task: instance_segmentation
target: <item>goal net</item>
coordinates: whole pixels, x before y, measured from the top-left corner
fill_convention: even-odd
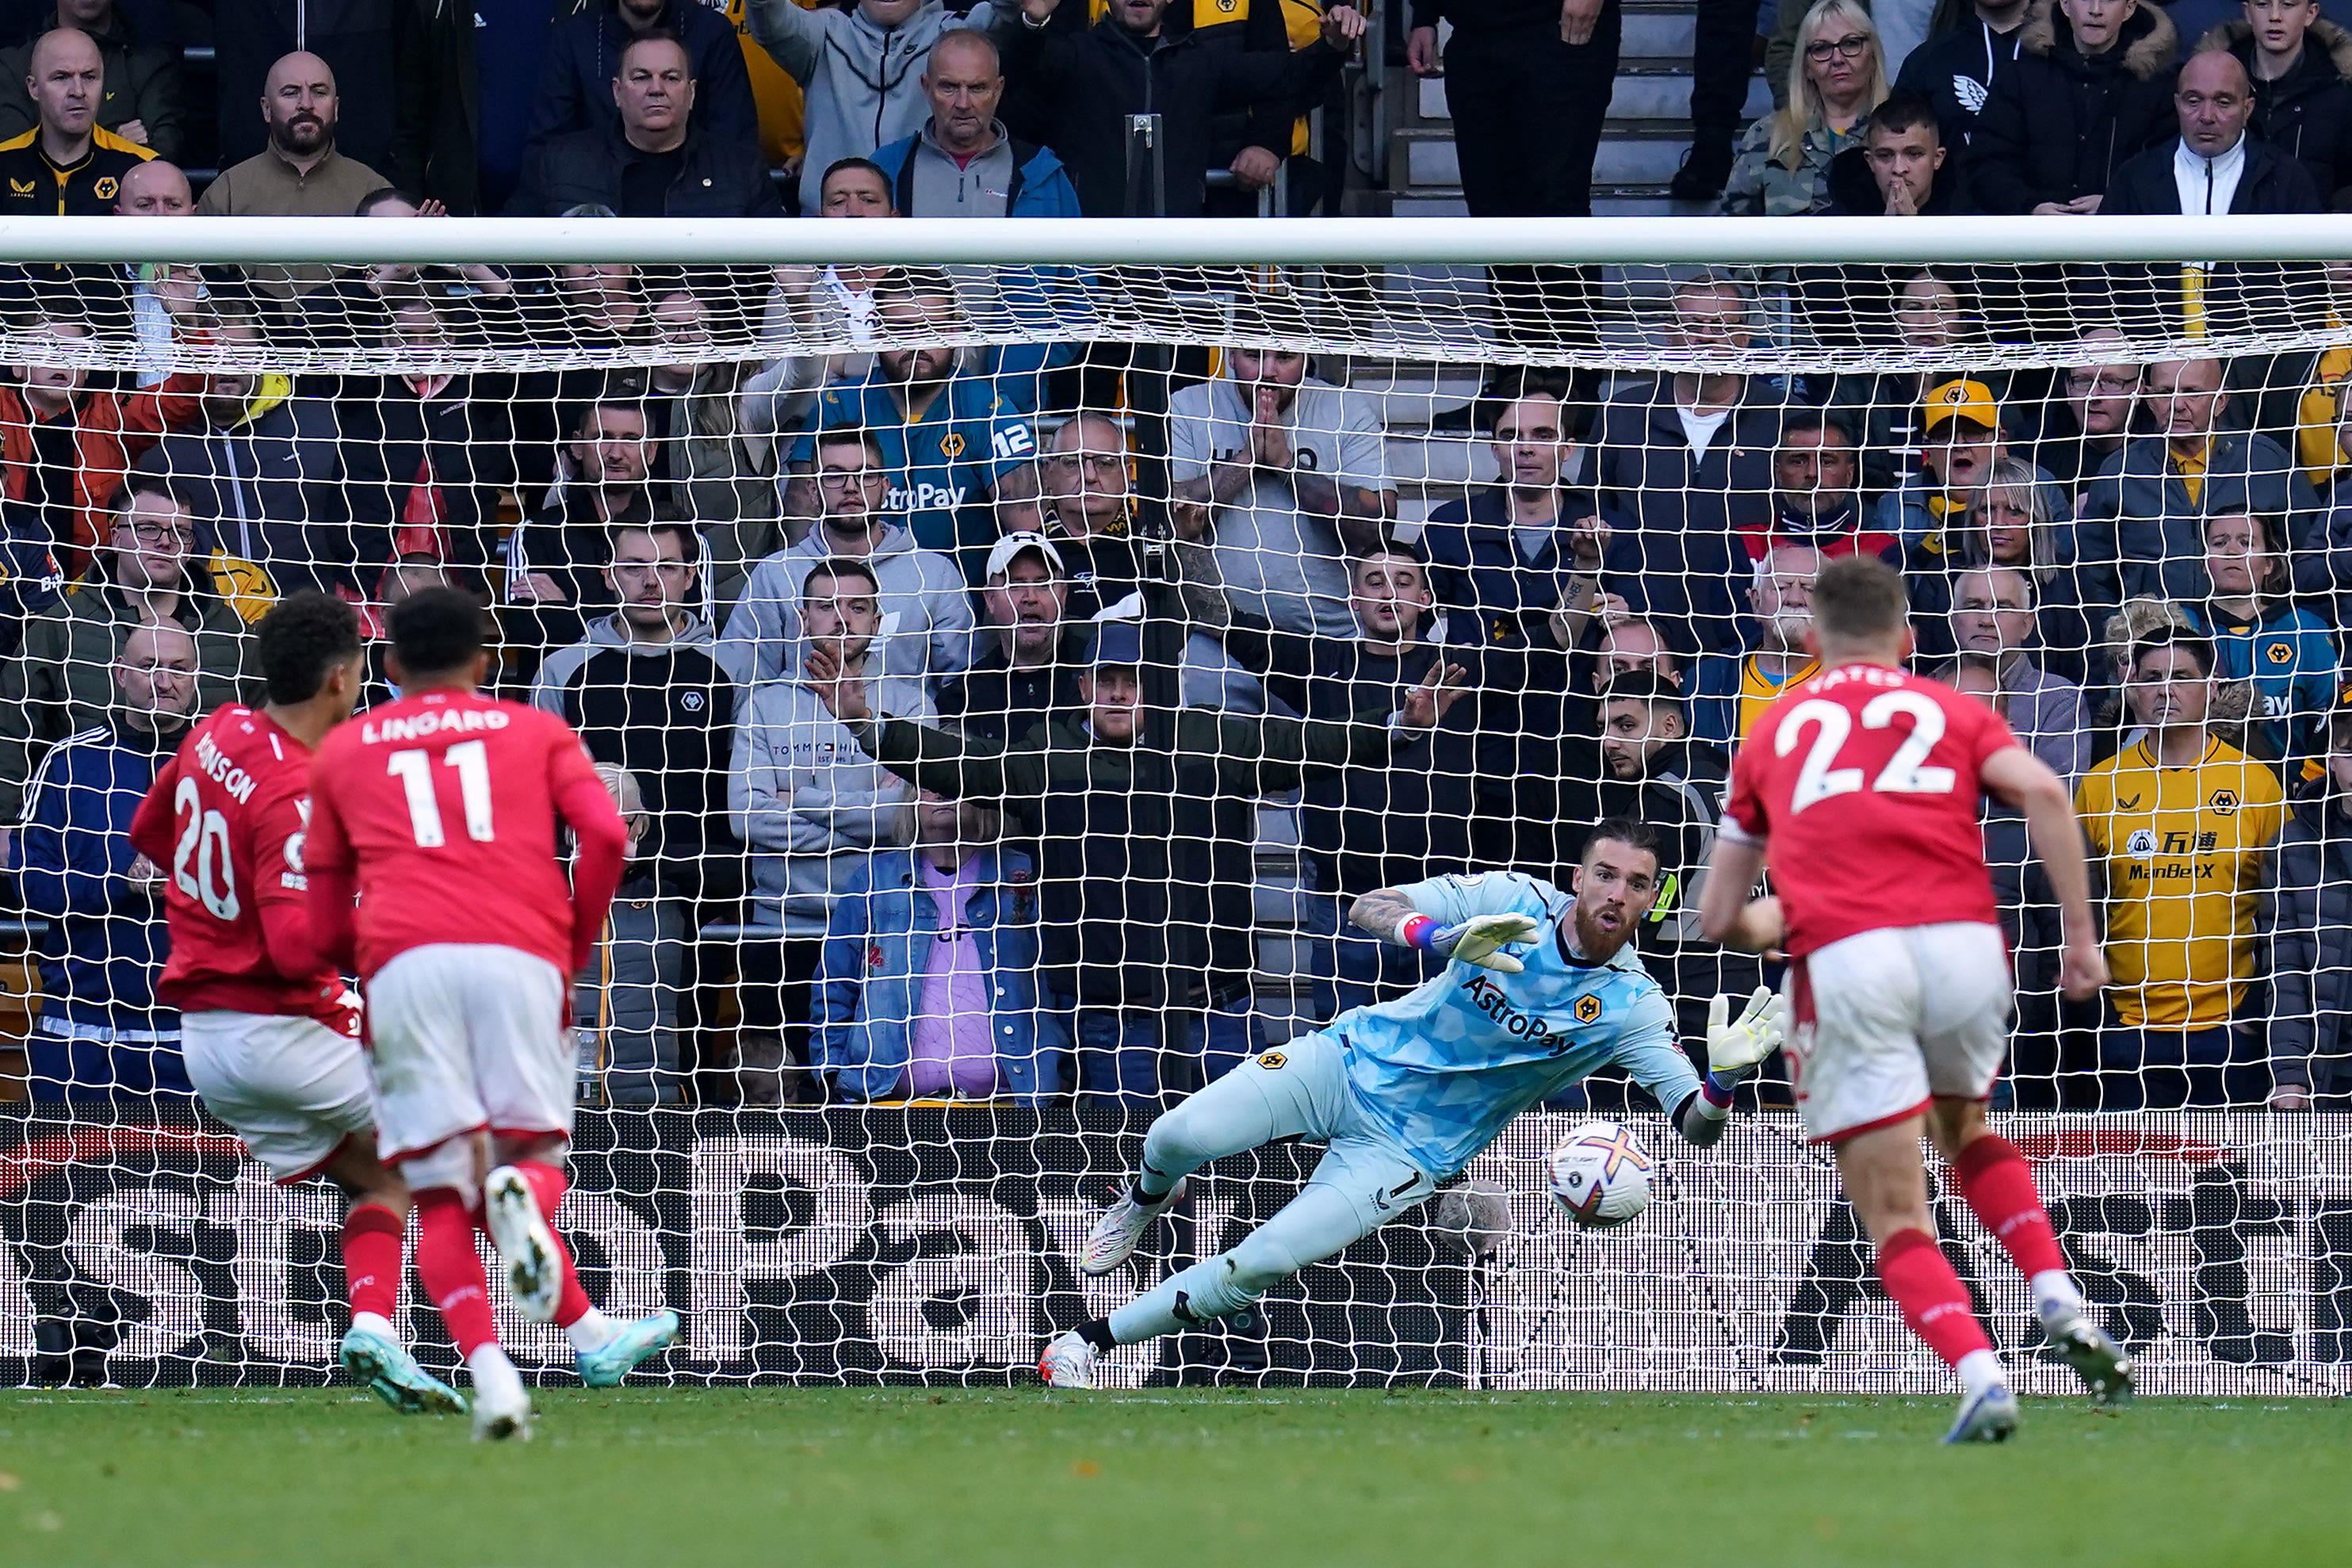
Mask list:
[[[581,1106],[562,1226],[607,1311],[678,1310],[686,1337],[643,1376],[682,1382],[1020,1383],[1045,1338],[1236,1242],[1307,1180],[1318,1151],[1291,1140],[1217,1163],[1126,1268],[1089,1280],[1073,1259],[1164,1103],[1435,971],[1349,923],[1357,896],[1438,874],[1513,869],[1567,887],[1593,823],[1632,816],[1657,831],[1664,890],[1636,939],[1694,1053],[1707,1001],[1780,976],[1705,942],[1692,910],[1735,748],[1773,695],[1808,675],[1809,584],[1823,559],[1867,552],[1904,572],[1919,668],[1981,698],[2077,791],[2116,985],[2095,1005],[2057,996],[2055,908],[2019,819],[1990,807],[1983,824],[2018,998],[1995,1123],[2032,1157],[2072,1261],[2155,1393],[2340,1394],[2352,1385],[2351,710],[2340,696],[2352,515],[2333,493],[2352,459],[2352,225],[2341,220],[808,223],[11,219],[0,326],[0,801],[10,827],[0,979],[0,1381],[326,1383],[342,1321],[338,1196],[319,1182],[279,1187],[188,1091],[176,1016],[155,1002],[167,879],[227,893],[234,865],[192,832],[162,868],[127,845],[129,815],[194,716],[257,693],[253,626],[278,598],[312,588],[350,600],[370,637],[364,709],[397,696],[382,655],[391,610],[428,584],[478,593],[499,626],[498,690],[575,725],[632,824],[632,859],[603,942],[572,993]],[[1239,1315],[1107,1360],[1109,1382],[1932,1391],[1944,1374],[1901,1331],[1824,1151],[1806,1145],[1775,1060],[1714,1151],[1685,1149],[1642,1085],[1610,1068],[1524,1116],[1439,1195]],[[1544,1152],[1589,1117],[1624,1121],[1654,1159],[1651,1208],[1620,1231],[1579,1230],[1547,1198]],[[2024,1387],[2053,1391],[2021,1284],[1938,1177],[1937,1224]],[[837,720],[804,667],[815,644],[851,663],[903,748],[887,768]],[[507,1318],[520,1360],[568,1377],[561,1335]],[[403,1297],[429,1364],[455,1361],[430,1303]]]

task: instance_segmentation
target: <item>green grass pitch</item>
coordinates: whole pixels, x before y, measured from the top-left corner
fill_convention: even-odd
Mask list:
[[[2352,1410],[2336,1400],[2147,1400],[2115,1415],[2073,1402],[2028,1401],[2024,1432],[2005,1447],[1949,1450],[1936,1444],[1952,1402],[1899,1398],[1166,1391],[1068,1396],[1042,1390],[542,1390],[537,1440],[493,1450],[471,1444],[459,1419],[401,1419],[350,1390],[26,1393],[0,1395],[0,1563],[331,1568],[676,1563],[1011,1565],[1403,1564],[1429,1568],[1563,1563],[1588,1568],[1759,1564],[2311,1565],[2352,1563]]]

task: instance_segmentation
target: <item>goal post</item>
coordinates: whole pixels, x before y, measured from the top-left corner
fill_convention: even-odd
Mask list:
[[[258,694],[253,626],[278,598],[312,587],[351,601],[370,641],[366,705],[394,701],[383,641],[401,598],[443,583],[480,595],[499,631],[499,692],[563,714],[606,770],[635,835],[621,899],[573,1000],[583,1100],[563,1226],[608,1311],[679,1310],[673,1382],[1020,1383],[1045,1336],[1234,1241],[1307,1178],[1316,1152],[1287,1142],[1219,1163],[1125,1272],[1088,1280],[1073,1258],[1162,1103],[1431,973],[1348,922],[1357,895],[1430,875],[1513,868],[1567,886],[1591,824],[1630,814],[1659,829],[1664,893],[1636,941],[1690,1037],[1712,996],[1780,976],[1704,942],[1690,908],[1739,738],[1773,694],[1804,678],[1811,574],[1840,553],[1882,555],[1911,591],[1916,666],[1981,697],[2078,791],[2117,985],[2095,1006],[2060,1005],[2053,904],[2018,820],[1989,810],[1985,832],[2019,1002],[1995,1123],[2032,1157],[2071,1257],[2153,1393],[2352,1393],[2352,712],[2344,700],[2352,581],[2352,216],[2272,218],[813,221],[0,218],[0,809],[9,825],[0,1015],[0,1385],[99,1369],[122,1383],[326,1382],[341,1311],[331,1194],[277,1186],[192,1100],[156,976],[165,954],[153,868],[120,844],[130,805],[193,714]],[[1929,1392],[1942,1373],[1866,1290],[1868,1251],[1776,1068],[1717,1151],[1685,1150],[1643,1089],[1612,1070],[1525,1114],[1440,1197],[1234,1320],[1107,1360],[1109,1382]],[[1651,1210],[1622,1231],[1580,1231],[1545,1198],[1544,1152],[1585,1114],[1623,1119],[1662,1161]],[[803,677],[811,639],[838,642],[892,718],[929,728],[928,768],[881,766]],[[2040,1391],[2026,1301],[1961,1204],[1937,1205],[1999,1344]],[[523,1359],[566,1376],[560,1335],[507,1322]],[[1431,713],[1414,688],[1456,665],[1464,698]],[[452,1363],[423,1306],[401,1325]]]

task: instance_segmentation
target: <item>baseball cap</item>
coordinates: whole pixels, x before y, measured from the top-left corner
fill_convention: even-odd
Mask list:
[[[1034,551],[1040,554],[1057,575],[1066,570],[1062,556],[1053,542],[1043,534],[1033,531],[1020,531],[1003,535],[992,547],[987,557],[985,576],[993,578],[1007,572],[1012,563],[1023,553]]]
[[[1140,666],[1142,662],[1141,627],[1132,621],[1106,621],[1098,624],[1097,637],[1089,660],[1091,666]]]
[[[1977,380],[1956,379],[1935,385],[1923,401],[1923,426],[1928,432],[1955,418],[1965,418],[1991,431],[2000,427],[1999,407],[1987,384]]]

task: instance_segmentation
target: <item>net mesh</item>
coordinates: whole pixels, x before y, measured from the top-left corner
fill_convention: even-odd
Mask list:
[[[1017,1381],[1045,1337],[1236,1241],[1296,1192],[1314,1152],[1286,1142],[1218,1163],[1128,1269],[1093,1280],[1072,1259],[1160,1104],[1426,972],[1347,921],[1360,894],[1444,871],[1511,868],[1565,883],[1591,822],[1633,814],[1662,829],[1670,889],[1638,940],[1694,1045],[1707,999],[1779,974],[1703,942],[1689,910],[1735,747],[1765,701],[1804,672],[1809,580],[1823,558],[1865,551],[1904,569],[1921,668],[1980,695],[2079,792],[2117,985],[2089,1007],[2057,998],[2054,904],[2017,819],[1984,823],[2020,996],[1998,1123],[2033,1157],[2077,1272],[2159,1392],[2344,1392],[2352,1332],[2352,1183],[2342,984],[2352,964],[2352,733],[2336,718],[2352,521],[2334,503],[2352,349],[2342,264],[2313,261],[1511,265],[447,265],[258,269],[125,261],[26,268],[1,334],[0,785],[16,910],[0,1195],[0,1379],[326,1381],[343,1314],[332,1192],[276,1185],[187,1092],[174,1016],[152,1000],[165,944],[152,868],[122,841],[129,813],[190,714],[255,693],[252,625],[278,596],[315,585],[357,604],[371,635],[419,586],[454,583],[496,608],[500,692],[559,711],[586,737],[636,834],[622,899],[573,1002],[583,1110],[563,1225],[608,1311],[679,1310],[687,1337],[658,1370],[674,1380]],[[1721,1150],[1685,1151],[1641,1090],[1610,1071],[1517,1122],[1459,1184],[1241,1316],[1108,1358],[1107,1382],[1406,1382],[1506,1387],[1936,1389],[1942,1375],[1884,1301],[1827,1159],[1803,1145],[1777,1063]],[[817,706],[802,668],[813,637],[860,641],[877,704],[985,752],[1059,728],[1068,748],[1106,742],[1077,679],[1101,639],[1133,636],[1142,670],[1139,761],[1102,775],[971,773],[970,807],[927,806]],[[1623,1232],[1577,1230],[1546,1199],[1542,1152],[1590,1114],[1625,1118],[1663,1160],[1651,1211]],[[1469,695],[1384,763],[1318,761],[1297,721],[1392,713],[1433,664],[1461,665]],[[2024,1300],[1962,1204],[1937,1207],[2004,1353],[2034,1369]],[[2132,645],[2168,629],[2211,638],[2211,676],[2133,664]],[[806,593],[825,557],[871,561],[871,607]],[[561,1335],[502,1318],[526,1363],[562,1374]],[[429,1364],[452,1364],[436,1315],[403,1297]],[[394,695],[373,640],[366,704]]]

